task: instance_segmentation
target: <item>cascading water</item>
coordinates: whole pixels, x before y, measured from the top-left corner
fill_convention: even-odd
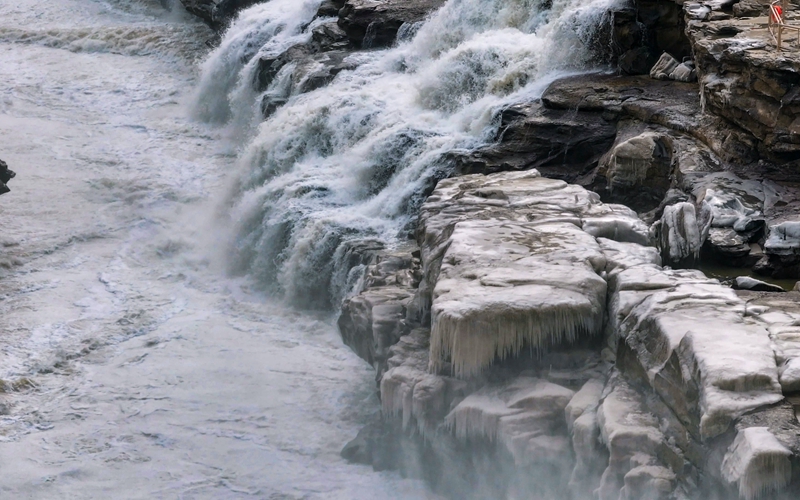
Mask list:
[[[291,46],[306,42],[310,39],[310,33],[305,29],[318,10],[321,0],[273,0],[268,3],[257,5],[243,12],[227,32],[219,48],[212,53],[203,66],[203,74],[194,103],[194,116],[202,120],[218,123],[225,123],[235,117],[238,124],[247,125],[256,115],[252,107],[255,94],[252,84],[256,64],[261,57],[277,56]]]
[[[594,65],[588,42],[597,38],[613,0],[450,0],[396,48],[359,54],[358,69],[341,72],[329,86],[294,97],[261,125],[240,158],[238,179],[229,196],[231,227],[235,227],[235,270],[255,276],[264,286],[282,292],[290,302],[304,307],[328,308],[340,301],[348,264],[342,261],[348,243],[370,237],[389,245],[402,238],[427,190],[438,179],[448,175],[447,153],[455,149],[473,149],[489,141],[496,134],[495,111],[518,100],[537,95],[558,72],[586,69]],[[310,36],[300,28],[311,19],[316,2],[306,2],[289,12],[285,1],[275,0],[243,12],[225,37],[222,46],[206,61],[197,114],[215,120],[231,119],[231,103],[247,103],[252,117],[260,101],[251,84],[257,58]]]

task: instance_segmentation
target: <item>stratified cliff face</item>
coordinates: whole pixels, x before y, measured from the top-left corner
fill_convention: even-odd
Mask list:
[[[766,492],[773,498],[792,498],[799,481],[800,426],[786,397],[794,391],[800,344],[793,340],[800,312],[799,295],[734,291],[697,271],[665,269],[646,225],[628,207],[602,203],[595,193],[532,171],[463,176],[441,182],[422,209],[418,234],[419,258],[379,260],[369,268],[366,290],[344,303],[340,324],[345,340],[378,369],[385,419],[397,418],[427,471],[428,462],[465,468],[463,477],[428,477],[446,493],[483,495],[493,487],[497,498],[523,493],[534,498],[589,498],[593,490],[601,498],[695,498],[704,490],[724,498],[755,498]],[[668,208],[685,212],[677,220],[686,225],[695,205],[683,202]],[[394,465],[413,469],[415,461],[399,453]],[[420,274],[419,287],[404,277]],[[482,462],[496,458],[491,467]]]

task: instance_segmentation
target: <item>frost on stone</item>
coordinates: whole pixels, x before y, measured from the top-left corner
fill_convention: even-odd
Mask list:
[[[703,204],[698,212],[693,204],[686,202],[682,202],[665,208],[659,224],[659,243],[661,250],[662,260],[665,265],[682,266],[696,262],[699,258],[702,246],[706,239],[711,225],[711,214],[707,209],[707,205]]]
[[[765,427],[752,427],[739,430],[734,441],[729,448],[723,460],[721,470],[722,477],[730,483],[738,486],[740,497],[746,500],[751,500],[759,498],[767,498],[769,493],[780,490],[790,483],[792,474],[791,461],[791,452]]]
[[[610,315],[619,335],[634,352],[637,361],[648,376],[648,381],[685,424],[693,428],[698,417],[697,432],[703,441],[725,432],[736,418],[753,409],[778,402],[782,399],[774,353],[765,326],[745,319],[745,304],[734,291],[718,283],[691,272],[662,271],[651,268],[633,268],[620,273],[614,285]],[[637,277],[645,280],[637,291]],[[646,290],[657,283],[663,288]],[[657,380],[670,381],[656,384]]]
[[[565,409],[565,415],[568,428],[571,432],[574,422],[585,413],[596,411],[605,385],[605,381],[597,379],[591,379],[585,383],[569,402]]]
[[[800,392],[800,356],[789,359],[781,368],[780,375],[780,381],[783,391],[786,393]]]
[[[787,221],[769,227],[769,235],[764,245],[764,249],[767,254],[787,257],[800,255],[800,222],[794,221]]]
[[[473,221],[457,223],[453,231],[435,289],[432,309],[431,366],[434,373],[449,359],[456,377],[471,377],[493,363],[496,358],[503,359],[517,354],[524,348],[539,352],[551,346],[573,342],[581,336],[593,336],[601,332],[605,305],[606,283],[596,272],[605,268],[605,260],[595,239],[574,225],[567,223],[536,224],[498,221]]]
[[[706,202],[713,218],[712,227],[719,228],[735,228],[742,231],[747,229],[759,220],[763,221],[763,210],[766,196],[764,183],[759,181],[742,179],[730,172],[716,172],[698,177],[695,185],[689,186],[699,203]]]
[[[661,259],[658,250],[653,247],[640,245],[633,243],[621,242],[605,238],[598,238],[598,242],[601,250],[606,259],[606,265],[605,272],[609,274],[619,270],[623,270],[635,266],[644,265],[661,266]]]
[[[569,484],[576,497],[580,498],[586,496],[591,490],[605,467],[599,448],[599,426],[597,420],[597,411],[605,384],[604,380],[592,379],[585,383],[565,407],[565,414],[568,430],[572,437],[572,445],[576,460]]]
[[[665,437],[659,427],[659,419],[645,408],[639,394],[617,373],[609,383],[609,390],[597,412],[597,420],[600,431],[600,439],[607,447],[609,454],[608,465],[602,476],[596,495],[601,500],[615,500],[625,497],[619,493],[627,485],[641,485],[640,474],[647,475],[647,470],[635,472],[626,482],[626,476],[639,466],[651,466],[660,468],[682,461],[668,445]],[[662,482],[657,482],[658,487],[665,486]],[[658,475],[663,479],[663,473]]]
[[[800,392],[800,304],[795,294],[761,294],[755,299],[748,303],[748,311],[752,317],[751,321],[765,325],[768,331],[779,370],[779,380],[784,394]]]
[[[429,338],[429,330],[418,328],[405,335],[390,349],[391,355],[388,362],[389,370],[381,377],[380,386],[382,409],[385,416],[398,417],[402,419],[404,429],[409,429],[412,423],[416,423],[416,427],[423,436],[428,436],[435,431],[445,414],[449,411],[451,402],[461,388],[462,382],[427,373]]]
[[[485,387],[468,396],[455,407],[445,419],[446,426],[453,430],[457,438],[463,441],[481,439],[493,442],[507,452],[519,466],[539,461],[559,462],[569,457],[569,439],[564,435],[559,435],[558,430],[563,427],[564,409],[575,393],[564,387],[540,379],[529,377],[519,377],[501,385]]]

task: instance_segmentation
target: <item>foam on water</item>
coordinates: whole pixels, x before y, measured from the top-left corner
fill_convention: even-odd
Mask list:
[[[538,95],[557,72],[581,70],[596,64],[595,52],[586,47],[600,42],[608,22],[607,8],[617,0],[558,0],[551,5],[540,0],[451,0],[413,33],[404,34],[412,39],[392,49],[359,54],[361,65],[355,71],[344,71],[328,86],[304,95],[297,95],[262,124],[240,158],[238,179],[228,199],[230,224],[234,229],[234,270],[255,276],[264,286],[284,294],[291,303],[314,308],[336,307],[345,286],[332,276],[347,276],[346,263],[337,261],[350,241],[374,237],[388,244],[406,235],[418,206],[437,179],[448,176],[447,152],[475,148],[494,138],[497,127],[495,112],[512,102]],[[197,105],[198,114],[214,120],[231,119],[229,102],[247,103],[254,114],[261,100],[249,86],[258,55],[275,49],[274,36],[259,50],[258,41],[265,39],[265,27],[283,23],[283,2],[274,0],[242,13],[223,41],[223,45],[205,64],[203,81],[220,80],[222,87],[200,86],[205,98]],[[229,75],[235,68],[242,68],[235,87]],[[303,17],[307,21],[312,4],[303,4]]]

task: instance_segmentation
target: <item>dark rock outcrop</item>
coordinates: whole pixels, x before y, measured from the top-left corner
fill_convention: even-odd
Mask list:
[[[16,176],[16,173],[8,168],[8,165],[4,161],[0,160],[0,195],[7,193],[11,190],[7,185],[8,182]]]
[[[395,41],[398,31],[403,24],[421,21],[432,11],[444,4],[445,0],[347,0],[339,13],[339,25],[355,45],[359,47],[369,48],[384,47],[390,45]]]
[[[180,0],[188,12],[199,17],[214,29],[223,29],[235,15],[239,11],[266,0]]]

